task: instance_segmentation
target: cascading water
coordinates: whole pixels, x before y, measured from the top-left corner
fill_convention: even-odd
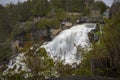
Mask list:
[[[65,63],[71,64],[76,62],[79,63],[81,58],[79,58],[81,57],[77,55],[77,47],[80,46],[82,48],[86,48],[90,47],[89,38],[88,39],[88,34],[91,30],[95,29],[96,25],[97,24],[89,23],[85,23],[85,24],[73,26],[72,28],[64,30],[58,35],[50,42],[46,44],[45,44],[41,47],[44,47],[46,50],[51,56],[52,57],[55,59],[58,59],[65,60]]]
[[[77,47],[85,48],[89,49],[90,48],[90,44],[88,36],[88,33],[92,30],[96,28],[96,24],[90,23],[85,23],[85,24],[73,26],[72,28],[64,30],[52,40],[53,41],[46,43],[48,44],[42,44],[44,45],[40,46],[40,48],[43,47],[44,47],[50,56],[54,58],[53,59],[57,60],[61,59],[59,60],[64,60],[66,64],[67,63],[70,64],[78,62],[76,63],[79,63],[81,59],[79,54],[77,52]],[[25,62],[23,61],[26,60],[25,53],[20,53],[18,56],[11,60],[9,64],[8,65],[7,71],[6,69],[4,72],[4,74],[9,73],[9,70],[14,69],[15,71],[13,72],[19,72],[19,69],[21,69],[21,71],[29,71],[29,69],[27,67]],[[40,49],[38,48],[38,49],[36,51]]]

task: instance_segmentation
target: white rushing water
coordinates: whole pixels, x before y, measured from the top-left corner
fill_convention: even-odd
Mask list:
[[[57,59],[58,60],[64,60],[66,64],[67,63],[70,64],[75,63],[79,63],[81,59],[80,55],[77,51],[77,47],[80,46],[80,48],[90,49],[90,44],[88,36],[88,33],[92,30],[96,28],[96,24],[90,23],[85,23],[87,24],[77,25],[72,27],[72,28],[64,30],[60,33],[51,41],[46,44],[42,44],[44,45],[40,46],[40,48],[43,47],[44,47],[50,56],[55,60]],[[19,72],[20,68],[23,71],[29,71],[29,69],[27,67],[25,62],[24,61],[26,60],[25,53],[21,53],[19,54],[18,55],[18,56],[11,60],[10,61],[8,65],[8,66],[7,70],[4,71],[4,74],[10,73],[8,72],[12,69],[14,69],[13,73],[15,73]],[[36,51],[40,49],[38,48],[38,49]]]
[[[8,68],[2,73],[5,74],[6,74],[12,71],[13,69],[13,73],[19,73],[20,70],[24,71],[28,71],[30,70],[26,67],[26,63],[23,61],[27,58],[25,58],[25,53],[19,53],[16,57],[11,60],[10,61],[8,65]]]
[[[77,63],[80,62],[81,59],[77,52],[77,47],[80,46],[82,48],[89,48],[90,46],[89,37],[88,39],[88,34],[91,30],[95,29],[96,25],[97,24],[89,23],[85,23],[85,24],[73,26],[72,28],[64,30],[60,33],[50,42],[47,42],[49,43],[43,45],[42,48],[43,46],[46,50],[51,56],[52,57],[55,59],[58,59],[65,60],[65,63],[71,64],[77,62]]]

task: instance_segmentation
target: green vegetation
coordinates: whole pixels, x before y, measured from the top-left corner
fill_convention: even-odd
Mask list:
[[[25,33],[26,32],[30,32],[31,29],[32,31],[32,23],[28,21],[27,21],[24,26]]]
[[[2,47],[0,47],[0,62],[2,62],[4,63],[5,61],[9,61],[11,54],[12,56],[11,50],[7,44],[6,46]],[[1,64],[2,64],[3,63],[1,63]]]
[[[82,55],[83,60],[81,60],[81,62],[78,68],[77,68],[72,72],[76,75],[82,75],[85,76],[83,75],[90,76],[92,75],[91,68],[91,59],[92,55],[91,55],[88,53],[89,54],[85,53]]]
[[[119,48],[120,44],[119,46],[120,42],[120,40],[119,36],[120,36],[119,32],[120,28],[120,22],[119,24],[120,20],[119,16],[120,16],[120,15],[117,15],[116,16],[112,18],[110,22],[105,25],[105,30],[104,41],[108,51],[109,51],[110,59],[110,64],[111,68],[117,70],[118,73],[120,70],[120,64],[119,59],[120,61],[120,57],[119,54],[120,56],[119,52],[120,48],[119,50],[120,46]]]
[[[120,26],[120,22],[119,24],[120,19],[119,17],[120,15],[115,15],[117,16],[114,16],[111,20],[105,19],[106,23],[103,27],[103,32],[100,36],[100,38],[99,42],[95,43],[94,41],[93,45],[92,49],[93,48],[88,54],[84,54],[86,55],[82,57],[84,58],[82,61],[80,65],[82,66],[75,72],[76,73],[82,75],[97,75],[104,76],[115,77],[119,78],[120,72],[120,55],[119,51],[120,45],[120,37],[119,39],[120,33],[119,34]],[[80,68],[82,67],[83,65],[83,68]]]
[[[44,80],[45,78],[60,77],[74,75],[85,75],[90,76],[94,75],[101,76],[107,76],[111,77],[113,74],[117,74],[116,75],[112,77],[119,77],[120,71],[120,37],[119,39],[120,33],[120,18],[119,11],[114,17],[113,15],[109,21],[109,19],[105,19],[105,24],[106,25],[102,26],[103,32],[104,33],[100,34],[99,29],[93,34],[99,35],[100,37],[98,42],[93,42],[92,49],[92,50],[88,52],[84,50],[82,56],[83,58],[80,64],[76,68],[72,68],[69,64],[63,65],[63,61],[59,62],[55,62],[47,55],[46,50],[42,48],[37,51],[35,55],[34,53],[35,51],[38,47],[35,46],[33,50],[30,50],[30,47],[33,46],[34,41],[30,40],[32,34],[29,32],[34,29],[41,30],[42,30],[49,26],[53,28],[59,28],[60,26],[60,21],[61,21],[66,18],[70,19],[70,20],[73,24],[78,18],[79,17],[84,16],[88,16],[90,15],[90,11],[94,9],[99,10],[101,14],[107,9],[106,5],[102,2],[96,2],[95,4],[94,0],[51,0],[49,3],[48,0],[27,0],[27,1],[23,3],[19,3],[16,5],[12,4],[6,5],[8,6],[4,7],[0,5],[0,43],[10,44],[16,37],[16,35],[20,35],[21,33],[25,32],[24,38],[26,41],[23,47],[21,48],[20,52],[25,52],[26,60],[25,59],[26,66],[31,70],[28,72],[22,71],[19,73],[12,74],[10,73],[1,77],[5,78],[3,79],[10,80],[26,80],[24,76],[27,74],[31,76],[27,79],[30,80],[37,80],[39,79]],[[10,56],[12,55],[12,50],[10,49],[10,45],[3,45],[1,46],[0,47],[0,64],[4,64],[4,61],[8,61]],[[80,15],[69,15],[69,13],[77,13]],[[92,33],[89,38],[92,39]],[[20,24],[24,23],[24,25]]]
[[[55,19],[51,19],[43,18],[39,20],[36,24],[36,28],[39,29],[45,29],[47,25],[48,26],[50,27],[57,28],[59,26],[59,22],[57,18]]]
[[[19,72],[14,72],[16,68],[16,67],[15,65],[13,69],[9,69],[9,72],[5,75],[1,75],[2,78],[8,80],[14,80],[12,79],[17,80],[21,79],[24,80],[46,80],[44,79],[49,78],[61,76],[66,76],[71,75],[72,71],[72,67],[69,65],[63,65],[63,62],[62,61],[54,62],[52,58],[47,54],[45,49],[44,48],[40,48],[37,52],[36,50],[36,53],[34,53],[36,49],[37,47],[38,49],[38,46],[34,47],[31,51],[30,46],[32,46],[32,45],[31,41],[30,43],[27,43],[22,50],[22,52],[26,52],[21,54],[25,54],[25,59],[22,60],[24,61],[20,61],[25,63],[27,68],[28,68],[28,71],[21,71],[21,67],[18,68]],[[25,76],[27,76],[28,74],[28,77],[25,78]]]
[[[4,7],[0,5],[0,32],[1,32],[0,36],[0,40],[1,42],[6,40],[7,38],[17,34],[22,31],[19,27],[19,23],[22,22],[26,22],[25,26],[25,30],[27,33],[31,29],[31,25],[32,23],[30,22],[34,22],[34,19],[38,18],[43,19],[33,26],[32,27],[36,27],[40,29],[50,24],[52,28],[53,27],[60,27],[58,26],[60,22],[59,21],[64,19],[65,18],[70,18],[72,22],[73,20],[74,19],[70,17],[72,16],[67,15],[67,13],[72,13],[76,12],[81,14],[82,15],[88,15],[90,14],[90,10],[96,8],[97,5],[93,6],[95,4],[94,0],[85,1],[81,0],[52,0],[49,2],[46,0],[27,0],[26,2],[22,3],[19,2],[17,5],[11,4],[13,3],[6,5],[8,6]],[[102,1],[101,3],[97,3],[99,4],[97,9],[100,9],[102,12],[105,11],[105,4],[104,7]],[[76,15],[72,15],[73,17]],[[11,33],[11,35],[7,35]],[[17,29],[18,27],[18,30],[15,30]],[[19,30],[20,29],[20,32]]]
[[[97,2],[95,3],[96,9],[100,10],[101,15],[102,14],[106,11],[107,7],[106,4],[101,1],[99,2]]]

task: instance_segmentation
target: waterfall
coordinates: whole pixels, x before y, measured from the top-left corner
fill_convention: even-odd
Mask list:
[[[90,49],[90,44],[88,36],[88,33],[92,30],[96,28],[96,24],[90,23],[84,23],[86,24],[77,25],[72,27],[72,28],[64,30],[60,33],[51,41],[46,44],[42,44],[44,45],[40,46],[40,48],[43,47],[44,47],[50,56],[55,60],[64,60],[64,63],[72,64],[75,63],[79,63],[81,59],[80,54],[79,56],[77,47],[79,47],[83,49],[85,48]],[[6,69],[4,72],[4,74],[9,73],[10,70],[13,69],[14,69],[13,73],[18,72],[19,72],[19,68],[20,69],[23,71],[29,71],[28,67],[27,67],[25,62],[23,61],[27,59],[26,58],[25,53],[21,53],[19,54],[18,55],[18,56],[11,60],[10,61],[8,65],[7,71]],[[38,49],[36,51],[40,49],[38,48]]]
[[[96,25],[97,24],[89,23],[84,23],[86,24],[77,25],[72,27],[72,28],[64,30],[60,33],[51,41],[46,44],[42,45],[42,47],[44,47],[49,54],[49,55],[55,59],[58,59],[66,61],[64,62],[70,64],[74,63],[78,62],[76,63],[80,62],[81,59],[79,55],[77,55],[77,47],[81,46],[79,47],[84,48],[89,48],[90,46],[89,37],[88,39],[88,34],[91,30],[95,29]]]

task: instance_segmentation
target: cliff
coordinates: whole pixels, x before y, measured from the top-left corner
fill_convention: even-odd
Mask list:
[[[110,18],[111,18],[119,14],[120,14],[120,2],[114,2],[110,9],[110,14],[109,12]]]

